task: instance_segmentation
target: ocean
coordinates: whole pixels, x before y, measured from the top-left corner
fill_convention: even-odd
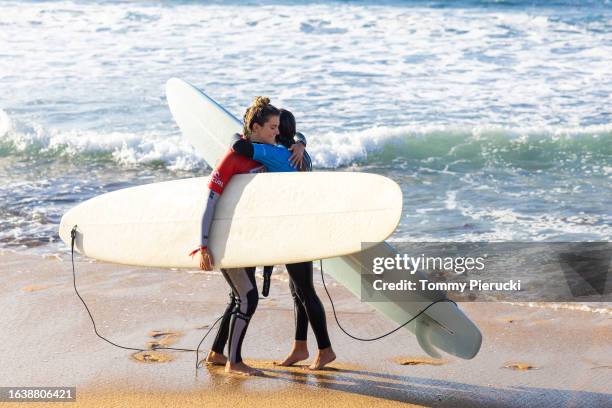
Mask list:
[[[611,241],[612,235],[612,5],[607,1],[341,1],[323,2],[255,1],[244,3],[61,1],[0,1],[0,248],[36,253],[65,255],[69,249],[58,239],[57,230],[61,215],[74,205],[102,193],[141,184],[210,174],[210,169],[181,135],[167,106],[163,85],[174,76],[192,82],[240,118],[255,95],[268,95],[276,106],[292,110],[307,139],[315,170],[369,172],[387,175],[401,185],[404,196],[402,221],[390,241]]]

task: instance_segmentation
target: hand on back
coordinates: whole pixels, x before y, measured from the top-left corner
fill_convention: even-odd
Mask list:
[[[305,148],[303,144],[299,143],[294,143],[288,150],[292,152],[292,154],[289,158],[290,163],[295,167],[298,169],[301,169],[303,164],[303,160]]]

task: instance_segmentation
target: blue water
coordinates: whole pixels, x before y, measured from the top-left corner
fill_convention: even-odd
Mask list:
[[[194,2],[0,2],[0,246],[26,251],[66,252],[57,235],[57,223],[67,209],[100,193],[145,183],[209,174],[210,169],[182,138],[166,105],[163,84],[173,75],[197,85],[239,117],[255,95],[269,95],[274,104],[293,110],[317,169],[376,172],[398,181],[404,193],[404,214],[392,240],[522,241],[605,240],[612,239],[612,94],[612,6],[606,1],[386,1],[213,3],[204,5]]]

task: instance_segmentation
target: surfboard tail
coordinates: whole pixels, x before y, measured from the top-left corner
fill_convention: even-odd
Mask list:
[[[430,293],[416,292],[407,296],[404,302],[391,300],[366,303],[398,325],[403,324],[426,308],[428,309],[413,322],[404,327],[414,333],[421,348],[429,355],[436,358],[440,357],[439,350],[463,359],[471,359],[479,352],[482,340],[482,336],[476,325],[454,304],[450,302],[438,302],[428,308],[429,304],[438,299],[444,299],[447,295],[442,292],[436,293],[434,299]],[[361,273],[363,259],[368,259],[357,254],[323,260],[324,271],[357,296],[361,297]],[[375,251],[377,256],[392,257],[399,252],[388,243],[384,242],[365,251]]]
[[[434,358],[441,358],[441,354],[437,351],[431,342],[431,332],[430,326],[424,324],[420,321],[418,321],[415,330],[414,334],[416,335],[418,343],[422,349],[424,351],[430,356]]]

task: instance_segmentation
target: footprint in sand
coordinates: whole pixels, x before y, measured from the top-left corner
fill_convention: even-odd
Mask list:
[[[183,335],[181,332],[158,330],[152,330],[148,335],[154,339],[147,342],[146,347],[150,350],[133,353],[131,356],[136,361],[148,363],[160,363],[173,361],[174,358],[169,354],[154,350],[157,348],[167,347],[175,343],[178,338]]]
[[[137,361],[141,362],[150,363],[158,363],[169,362],[173,360],[172,356],[168,354],[155,351],[143,351],[135,353],[130,356]]]
[[[528,363],[522,362],[515,362],[513,363],[509,363],[505,365],[504,364],[504,368],[507,368],[519,371],[522,371],[535,370],[539,368],[535,366]]]
[[[43,290],[48,288],[50,286],[46,285],[30,285],[21,288],[21,291],[26,292],[33,292]]]
[[[175,343],[179,337],[183,335],[181,332],[167,331],[158,330],[154,330],[149,332],[149,336],[154,339],[147,342],[146,346],[150,349],[154,349],[162,347],[167,347]]]
[[[447,363],[447,361],[442,359],[438,359],[426,357],[411,357],[407,358],[399,358],[395,361],[401,365],[443,365]]]
[[[46,254],[48,255],[44,255],[43,258],[49,260],[63,261],[60,254]]]

